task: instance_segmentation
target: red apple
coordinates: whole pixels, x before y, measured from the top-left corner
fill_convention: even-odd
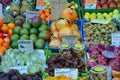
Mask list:
[[[107,3],[107,0],[101,0],[100,3],[101,4]]]
[[[108,0],[109,1],[107,1],[109,5],[111,3],[115,1],[113,0]]]
[[[117,7],[120,8],[120,1],[117,2]]]
[[[108,4],[107,3],[103,3],[105,4],[102,4],[102,8],[109,8]]]
[[[102,8],[100,4],[97,4],[96,7],[97,9],[101,9]]]
[[[115,2],[111,2],[109,5],[109,8],[117,8],[117,6]]]

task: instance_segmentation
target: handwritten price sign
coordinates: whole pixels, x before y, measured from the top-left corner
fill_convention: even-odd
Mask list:
[[[113,33],[112,36],[112,45],[119,46],[120,46],[120,33]]]
[[[86,0],[85,3],[85,9],[95,9],[96,7],[97,0]]]

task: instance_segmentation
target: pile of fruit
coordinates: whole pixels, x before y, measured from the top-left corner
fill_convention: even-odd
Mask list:
[[[4,24],[4,20],[2,19],[0,19],[0,53],[2,56],[5,52],[10,46],[10,38],[13,34],[13,29],[15,28],[15,24],[14,23]]]
[[[4,18],[4,22],[7,23],[14,22],[17,26],[19,22],[19,25],[22,25],[23,23],[24,21],[25,23],[26,11],[32,11],[33,9],[31,3],[30,3],[26,0],[27,1],[23,0],[22,2],[19,1],[21,0],[13,0],[13,2],[11,2],[10,9],[11,10],[5,9],[3,13],[4,13],[3,18]],[[21,5],[19,4],[21,3]],[[5,1],[6,1],[7,0],[5,0]]]
[[[120,71],[120,47],[110,46],[107,47],[107,46],[101,44],[97,45],[95,45],[92,44],[88,47],[88,51],[90,55],[90,57],[91,58],[87,59],[87,64],[88,68],[91,68],[98,65],[111,66],[112,68],[112,70],[119,71]],[[103,55],[106,53],[103,51],[108,51],[109,52],[108,55]],[[112,54],[110,55],[111,52],[113,52],[113,56]]]
[[[85,36],[85,40],[88,45],[92,43],[93,44],[101,44],[110,45],[111,43],[111,34],[117,32],[118,31],[115,23],[111,21],[112,22],[110,22],[107,24],[103,24],[93,23],[89,22],[84,24]]]
[[[50,31],[52,34],[50,38],[50,40],[49,47],[56,48],[58,48],[62,43],[62,36],[71,35],[77,35],[78,39],[78,43],[82,42],[81,41],[81,32],[80,34],[79,30],[80,32],[79,27],[75,22],[75,20],[76,20],[78,16],[76,15],[78,15],[76,11],[77,10],[73,10],[70,8],[66,8],[62,11],[61,18],[57,20],[52,22],[50,26]]]
[[[120,0],[97,0],[97,4],[96,7],[97,9],[106,8],[119,8],[120,6]],[[85,0],[82,0],[83,4],[83,7],[85,7]]]
[[[41,51],[37,50],[36,50],[32,52],[27,51],[23,51],[23,52],[17,49],[9,49],[5,52],[7,53],[3,56],[1,64],[2,69],[4,72],[8,72],[10,68],[14,66],[14,67],[21,66],[27,66],[28,70],[29,75],[30,74],[33,74],[39,71],[44,71],[46,67],[46,61],[45,57],[39,55],[42,55],[40,54],[44,55]]]
[[[42,73],[41,72],[37,72],[33,75],[27,74],[20,74],[18,70],[12,69],[11,70],[10,69],[8,73],[0,72],[0,80],[42,80]]]
[[[46,10],[39,10],[39,14],[41,19],[47,21],[51,19],[51,11],[48,9],[44,9]]]
[[[80,76],[84,71],[85,73],[85,65],[81,60],[79,57],[76,57],[68,54],[64,55],[60,54],[61,55],[49,57],[47,61],[48,68],[46,68],[46,70],[49,74],[50,76],[54,76],[54,69],[57,68],[77,68],[79,72],[78,73]]]
[[[14,29],[14,33],[11,37],[11,48],[14,48],[12,49],[17,48],[18,48],[18,40],[32,40],[34,44],[34,48],[37,49],[43,49],[45,46],[46,40],[49,39],[49,34],[50,36],[48,29],[48,27],[46,23],[42,23],[42,20],[38,17],[40,16],[36,16],[32,18],[31,23],[31,24],[27,22],[24,22],[22,26],[16,26]]]
[[[93,12],[91,13],[86,11],[84,15],[84,18],[88,20],[93,20],[97,19],[104,20],[109,20],[109,21],[113,19],[114,18],[118,18],[119,16],[118,17],[119,13],[119,10],[118,9],[114,9],[113,12],[108,12],[110,13],[104,12],[105,13],[97,12],[98,13]]]

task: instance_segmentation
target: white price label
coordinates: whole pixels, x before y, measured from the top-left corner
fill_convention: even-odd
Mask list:
[[[112,39],[112,45],[119,46],[120,46],[120,33],[114,33],[110,36],[113,36],[111,37]]]
[[[62,44],[68,44],[72,46],[76,43],[77,43],[78,37],[76,35],[72,35],[70,36],[62,36]]]
[[[73,79],[77,79],[78,77],[78,69],[70,68],[56,68],[55,71],[55,76],[57,76],[61,74],[63,74],[67,76],[68,77],[72,77]]]
[[[15,67],[11,67],[10,69],[14,69],[18,70],[21,74],[26,73],[27,75],[28,71],[27,66],[19,66]]]
[[[2,18],[2,12],[3,8],[2,10],[2,4],[0,4],[0,18]]]
[[[91,23],[95,23],[102,24],[107,24],[111,21],[106,20],[94,19],[96,20],[92,20]]]
[[[30,20],[35,16],[39,16],[39,12],[37,11],[26,11],[26,22],[28,21],[32,21]]]
[[[85,4],[85,9],[96,9],[96,4]]]
[[[18,43],[18,49],[22,51],[26,50],[31,51],[33,51],[33,41],[31,40],[19,40]]]

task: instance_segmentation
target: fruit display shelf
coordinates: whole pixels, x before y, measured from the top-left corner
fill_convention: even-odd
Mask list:
[[[83,31],[82,26],[83,26],[81,21],[83,20],[76,20],[76,24],[78,25],[80,34],[81,36],[81,42],[84,42],[83,35]],[[53,48],[49,47],[49,42],[51,41],[47,40],[46,44],[46,48],[50,50],[57,51],[60,49],[58,48]],[[50,28],[51,21],[48,21],[48,27]]]

